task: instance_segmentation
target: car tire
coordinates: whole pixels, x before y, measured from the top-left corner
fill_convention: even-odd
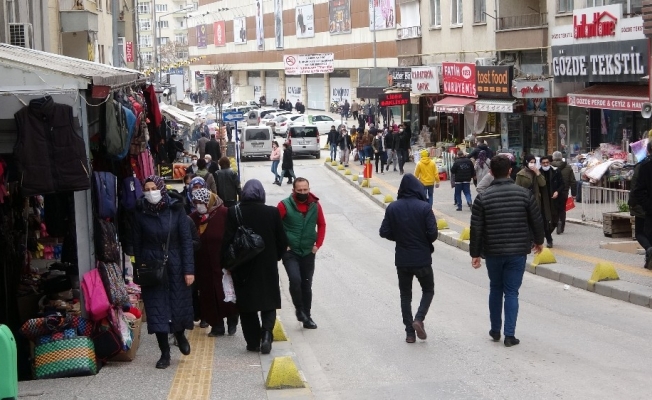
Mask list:
[[[316,159],[320,159],[321,157],[321,152],[318,152],[314,154],[314,155]]]

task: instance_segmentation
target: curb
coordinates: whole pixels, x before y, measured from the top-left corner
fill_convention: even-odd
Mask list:
[[[544,264],[536,266],[531,262],[526,262],[526,268],[527,272],[565,284],[573,287],[591,292],[607,297],[645,307],[652,308],[652,288],[645,286],[619,280],[615,281],[590,282],[591,272],[565,265],[556,264]],[[469,241],[460,239],[460,233],[450,229],[439,230],[438,240],[446,244],[467,252],[469,251]],[[386,208],[387,204],[364,188],[342,174],[329,164],[325,164],[326,167],[382,207]],[[567,219],[568,222],[595,227],[598,225],[575,219]]]

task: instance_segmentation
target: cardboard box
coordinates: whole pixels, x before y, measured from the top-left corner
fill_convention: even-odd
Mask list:
[[[110,361],[120,361],[129,362],[134,360],[136,356],[140,342],[141,332],[142,318],[134,321],[132,346],[127,352],[123,351],[118,354],[110,359]]]
[[[142,299],[138,301],[138,308],[141,312],[141,318],[143,323],[145,323],[147,322],[147,318],[144,303]]]

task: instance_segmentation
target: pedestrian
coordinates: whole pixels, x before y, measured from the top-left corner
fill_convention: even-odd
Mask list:
[[[169,163],[174,163],[176,160],[184,150],[183,143],[177,139],[176,134],[172,134],[166,145],[167,154]]]
[[[284,110],[285,110],[285,101],[282,97],[279,103],[279,107],[277,108]]]
[[[407,343],[414,343],[417,335],[422,341],[427,338],[424,326],[424,321],[434,296],[434,278],[432,266],[432,254],[434,250],[433,244],[438,236],[437,222],[431,206],[427,202],[424,187],[414,175],[408,173],[403,176],[398,190],[397,201],[390,204],[386,209],[384,218],[379,231],[381,237],[395,242],[395,264],[397,271],[400,295],[402,317],[405,328]],[[412,287],[413,277],[418,278],[422,291],[422,296],[416,315],[413,320],[412,307]]]
[[[272,332],[276,322],[276,310],[281,308],[281,296],[279,282],[278,262],[286,250],[288,243],[279,212],[276,207],[265,205],[266,195],[262,183],[254,178],[244,184],[240,205],[229,208],[222,253],[232,241],[238,227],[242,224],[261,236],[265,245],[263,250],[252,259],[234,269],[231,273],[233,280],[242,329],[248,351],[270,354],[273,338]]]
[[[153,175],[146,178],[142,197],[138,203],[138,210],[135,214],[133,237],[134,241],[134,254],[137,266],[147,262],[167,259],[167,282],[157,286],[141,286],[141,293],[148,319],[147,327],[149,335],[155,333],[161,354],[155,368],[164,369],[170,365],[170,347],[168,341],[168,334],[173,332],[182,355],[189,355],[191,350],[190,345],[185,335],[185,329],[193,329],[192,285],[194,281],[193,243],[189,226],[182,202],[168,196],[166,187],[162,178]]]
[[[341,112],[341,119],[344,120],[348,121],[348,117],[350,109],[350,105],[348,102],[348,100],[345,100],[345,102],[342,107]]]
[[[372,125],[369,130],[364,132],[363,139],[363,152],[364,156],[363,165],[369,159],[370,163],[373,160],[374,156],[372,144],[375,136],[371,133],[371,129],[373,129]]]
[[[272,143],[272,151],[270,155],[270,160],[272,160],[271,171],[274,175],[275,179],[273,184],[281,185],[282,178],[278,173],[278,167],[280,162],[281,156],[281,152],[277,141],[275,139]]]
[[[211,156],[211,159],[216,161],[220,159],[222,155],[220,143],[216,140],[216,136],[214,133],[211,137],[210,141],[206,144],[205,149],[205,153]]]
[[[517,185],[527,189],[532,193],[539,209],[545,215],[545,210],[542,197],[542,192],[546,185],[546,178],[541,174],[541,170],[536,166],[536,158],[532,155],[526,155],[524,158],[524,164],[526,167],[522,168],[517,175],[515,182]],[[542,225],[545,220],[545,217],[541,217]]]
[[[462,211],[462,205],[461,194],[464,193],[468,207],[470,208],[472,204],[470,185],[471,180],[475,177],[475,169],[472,161],[464,155],[463,151],[458,149],[457,153],[457,157],[451,169],[451,174],[454,175],[455,184],[454,201],[458,211]]]
[[[399,129],[398,125],[394,125],[394,129],[398,129],[398,142],[395,136],[395,147],[397,151],[398,155],[398,161],[400,174],[403,175],[404,171],[404,164],[408,161],[409,157],[410,141],[410,135],[408,131],[407,133],[402,125]]]
[[[551,166],[552,156],[544,156],[540,158],[541,167],[540,171],[546,182],[545,186],[540,187],[541,208],[544,225],[544,231],[547,242],[547,247],[552,249],[553,243],[552,232],[555,230],[558,219],[557,212],[558,210],[556,202],[558,201],[559,194],[563,187],[563,181],[558,171]]]
[[[195,174],[197,177],[201,177],[206,183],[206,188],[210,190],[213,193],[217,193],[217,189],[215,180],[213,176],[207,168],[207,163],[206,159],[199,159],[197,165],[198,169]]]
[[[631,181],[631,187],[628,204],[630,208],[630,215],[635,217],[634,233],[637,241],[645,251],[645,259],[644,268],[648,269],[652,269],[652,221],[646,216],[651,214],[647,214],[644,205],[648,204],[647,202],[639,203],[641,196],[645,197],[649,195],[648,188],[644,182],[641,182],[641,169],[649,173],[648,165],[652,159],[652,141],[648,140],[647,147],[647,156],[635,166],[633,175]]]
[[[360,132],[359,127],[358,129],[355,140],[358,158],[360,165],[364,165],[364,132]]]
[[[283,151],[283,155],[281,167],[282,171],[281,176],[281,182],[284,177],[288,178],[287,184],[291,184],[296,177],[293,168],[293,154],[291,146],[287,141],[283,145],[284,150]]]
[[[187,216],[193,211],[191,206],[192,202],[192,198],[190,194],[191,192],[191,181],[194,175],[187,171],[183,178],[183,182],[184,188],[180,194],[183,199],[184,206]]]
[[[557,169],[561,175],[563,185],[556,203],[558,219],[556,226],[556,232],[558,235],[564,233],[566,218],[566,204],[570,193],[573,199],[576,197],[577,186],[574,172],[571,166],[568,165],[563,159],[562,153],[556,150],[553,154],[552,166]]]
[[[351,110],[352,116],[354,120],[358,120],[359,111],[360,107],[354,98],[351,105]]]
[[[298,321],[303,322],[303,327],[307,329],[316,329],[317,325],[313,320],[311,314],[312,296],[312,282],[315,269],[315,258],[324,241],[326,230],[326,222],[319,199],[310,191],[309,180],[299,177],[294,180],[292,195],[278,203],[278,207],[288,241],[288,248],[282,258],[289,280],[290,292],[296,315]]]
[[[478,144],[478,147],[476,148],[470,153],[469,158],[473,159],[474,160],[478,160],[479,156],[480,151],[485,151],[486,156],[489,161],[493,158],[494,154],[493,150],[490,148],[485,140],[480,140]]]
[[[201,133],[201,137],[197,140],[197,147],[196,151],[199,155],[199,158],[204,158],[206,153],[206,145],[209,141],[208,135],[206,134],[202,131]],[[203,127],[203,122],[202,125]]]
[[[378,168],[379,160],[381,165],[380,169],[380,173],[384,175],[385,166],[387,159],[387,154],[385,150],[384,142],[381,130],[376,130],[376,134],[372,142],[372,147],[375,160],[375,170],[378,175]]]
[[[394,130],[387,127],[387,133],[385,136],[385,143],[387,150],[387,156],[388,160],[386,168],[389,172],[389,166],[393,164],[393,171],[396,172],[398,163],[398,155],[397,148],[399,141],[398,129]]]
[[[236,205],[241,194],[241,184],[239,176],[237,172],[231,169],[231,165],[230,161],[227,157],[223,157],[218,161],[220,169],[217,173],[217,179],[216,183],[217,187],[217,195],[223,200],[226,207],[230,207]]]
[[[339,134],[334,125],[332,125],[327,135],[327,145],[330,145],[330,157],[332,161],[335,161],[337,156],[337,146],[339,138]]]
[[[481,257],[485,258],[490,283],[489,308],[491,326],[489,334],[494,341],[499,341],[501,336],[503,304],[504,297],[504,346],[509,347],[519,344],[520,340],[515,337],[515,332],[518,310],[518,296],[524,273],[527,255],[531,252],[533,239],[535,253],[541,253],[544,236],[541,214],[535,198],[531,192],[515,184],[510,178],[510,160],[502,155],[492,158],[490,163],[491,173],[495,178],[490,187],[476,197],[472,210],[469,251],[472,258],[472,267],[476,269],[481,268]]]
[[[425,191],[424,192],[427,197],[428,201],[431,206],[433,205],[433,200],[434,188],[439,186],[440,180],[438,170],[435,162],[430,158],[428,150],[423,149],[420,154],[420,160],[417,164],[414,174],[416,177],[424,187]]]
[[[201,245],[195,256],[195,265],[199,296],[201,321],[211,326],[210,337],[221,336],[225,335],[224,319],[227,319],[228,333],[230,337],[235,334],[238,322],[238,311],[234,303],[224,301],[225,297],[222,280],[223,274],[221,263],[222,253],[221,253],[227,218],[227,209],[220,198],[206,189],[197,189],[192,194],[196,212],[190,215],[199,233]]]
[[[191,164],[186,170],[186,174],[190,174],[195,175],[199,168],[198,167],[198,159],[197,155],[193,154],[191,160]]]
[[[485,150],[480,151],[476,160],[474,164],[475,172],[474,182],[476,187],[478,186],[478,182],[480,182],[485,176],[489,174],[490,166],[489,168],[490,163],[490,159],[487,154]]]
[[[232,141],[234,126],[230,124],[228,124],[226,125],[227,141],[230,142]]]
[[[338,143],[340,150],[340,162],[343,166],[348,168],[349,164],[349,155],[353,148],[353,142],[348,130],[349,129],[343,128],[339,139]]]

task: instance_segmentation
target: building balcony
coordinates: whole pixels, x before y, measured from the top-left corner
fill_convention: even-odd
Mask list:
[[[97,32],[98,30],[98,14],[90,10],[95,6],[87,1],[61,0],[59,2],[61,29],[63,33],[88,31]]]
[[[420,55],[422,51],[422,41],[421,37],[416,37],[414,38],[405,38],[397,42],[397,51],[398,65],[402,67],[415,66],[422,65],[422,59]]]
[[[510,16],[499,17],[497,20],[497,31],[517,30],[542,28],[548,26],[548,12],[543,13],[529,14]]]
[[[401,40],[418,38],[422,37],[421,26],[414,26],[412,27],[398,27],[397,30],[397,40]]]
[[[528,14],[517,16],[503,17],[499,17],[497,21],[496,40],[496,49],[509,50],[541,48],[548,46],[549,41],[547,17],[547,13]]]

